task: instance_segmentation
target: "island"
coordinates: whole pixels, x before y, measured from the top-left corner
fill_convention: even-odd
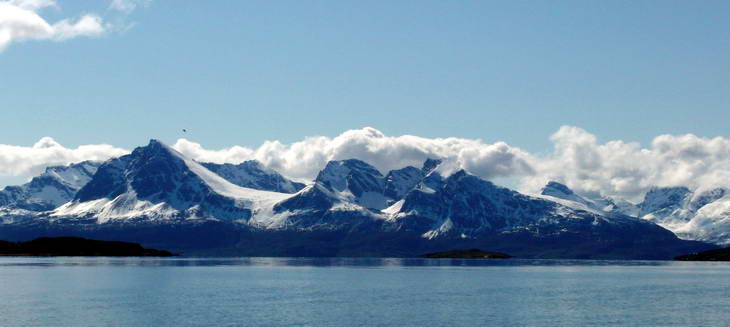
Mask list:
[[[26,242],[16,242],[0,241],[0,256],[95,256],[132,257],[164,257],[175,256],[170,251],[144,248],[140,244],[128,242],[92,240],[78,237],[42,237]]]
[[[425,254],[420,256],[422,258],[447,258],[470,259],[507,259],[513,257],[503,253],[483,251],[479,249],[469,249],[467,250],[453,250],[440,252],[430,253]]]
[[[674,260],[681,261],[730,261],[730,247],[726,248],[723,248],[696,253],[686,254],[674,257]]]

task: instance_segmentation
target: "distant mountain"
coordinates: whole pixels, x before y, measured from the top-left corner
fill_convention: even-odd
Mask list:
[[[53,209],[71,200],[82,186],[91,180],[101,162],[84,161],[79,163],[72,164],[65,166],[55,166],[47,167],[43,173],[33,178],[28,183],[18,186],[6,186],[0,193],[0,211],[44,211]]]
[[[285,193],[295,193],[304,188],[305,184],[292,181],[288,179],[271,169],[265,168],[260,162],[253,160],[249,160],[236,165],[232,164],[200,163],[204,167],[230,182],[238,186],[260,190]]]
[[[710,242],[716,244],[730,244],[730,218],[730,196],[730,192],[723,188],[712,188],[702,191],[693,191],[686,187],[654,187],[646,193],[642,202],[637,205],[624,200],[603,198],[589,198],[576,194],[565,185],[555,182],[549,182],[540,193],[544,198],[558,202],[576,209],[586,210],[608,215],[622,215],[636,217],[655,223],[673,232],[682,239]]]
[[[651,189],[645,196],[644,201],[639,205],[640,209],[639,217],[656,223],[674,232],[682,238],[686,239],[706,241],[718,244],[730,244],[730,195],[725,188],[714,188],[702,191],[692,191],[685,187],[665,187]]]
[[[541,191],[540,195],[547,199],[559,202],[574,208],[593,211],[603,214],[616,215],[616,214],[636,217],[639,210],[637,205],[621,199],[613,199],[599,196],[589,197],[578,195],[565,185],[555,181],[549,181]]]
[[[526,257],[631,258],[658,259],[709,248],[708,244],[679,240],[675,235],[651,222],[605,211],[606,206],[576,196],[568,189],[555,184],[541,197],[532,197],[492,184],[462,170],[445,177],[437,171],[441,161],[427,159],[422,168],[408,167],[384,173],[362,161],[353,159],[328,162],[312,183],[302,187],[255,163],[236,165],[200,164],[154,139],[146,146],[137,148],[130,154],[104,162],[70,201],[54,209],[21,221],[10,221],[0,226],[0,238],[19,240],[40,236],[71,235],[99,239],[120,239],[185,253],[211,254],[313,256],[409,256],[457,248],[484,248]]]

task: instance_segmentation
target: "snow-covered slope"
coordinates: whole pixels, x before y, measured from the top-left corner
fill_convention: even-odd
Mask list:
[[[714,188],[697,192],[684,187],[654,187],[646,193],[643,201],[637,205],[624,200],[599,197],[592,198],[576,194],[565,185],[555,182],[549,182],[543,189],[539,197],[559,203],[577,210],[583,210],[610,216],[618,214],[640,218],[657,224],[673,232],[683,239],[704,241],[719,244],[730,244],[730,194],[725,188]]]
[[[147,146],[135,149],[131,154],[106,161],[98,170],[91,181],[78,192],[74,200],[52,211],[47,217],[52,220],[92,219],[99,223],[120,220],[132,220],[149,221],[191,219],[214,219],[247,221],[254,216],[268,214],[275,203],[287,198],[290,194],[264,191],[241,187],[233,184],[194,161],[156,140],[152,140]]]
[[[589,211],[597,214],[613,216],[622,215],[636,217],[639,209],[637,205],[621,199],[614,199],[598,196],[582,196],[577,194],[565,185],[554,181],[549,181],[537,196],[579,210]]]
[[[385,194],[385,183],[383,175],[374,167],[362,161],[355,159],[338,161],[330,161],[322,171],[318,175],[315,182],[334,194],[342,201],[355,203],[364,207],[377,210],[385,208],[391,200]]]
[[[296,193],[305,187],[305,184],[294,182],[286,178],[274,170],[266,168],[260,162],[253,160],[249,160],[236,165],[232,164],[200,163],[206,168],[234,184],[243,187],[267,191],[286,193]]]
[[[101,163],[100,162],[84,161],[85,162],[76,163],[65,166],[55,166],[47,167],[43,173],[35,177],[28,183],[18,186],[8,186],[0,192],[0,208],[9,215],[9,212],[17,213],[27,211],[29,212],[50,210],[73,199],[77,191],[90,181],[92,177]]]
[[[566,188],[559,187],[560,194],[549,192],[558,195],[565,195],[575,200],[552,201],[547,199],[528,196],[490,183],[461,170],[446,178],[440,187],[424,189],[415,188],[407,195],[402,203],[397,204],[399,208],[389,208],[392,220],[404,228],[422,231],[425,238],[450,237],[472,238],[485,234],[527,232],[545,236],[564,233],[569,234],[588,229],[592,233],[604,233],[617,226],[632,226],[638,230],[652,228],[637,219],[620,215],[608,215],[598,210],[591,209],[579,199],[570,197],[572,191]]]
[[[730,196],[725,188],[715,188],[702,191],[692,191],[685,187],[664,187],[651,189],[645,196],[644,200],[640,205],[639,217],[656,223],[674,232],[680,237],[684,239],[705,241],[720,244],[730,244]]]

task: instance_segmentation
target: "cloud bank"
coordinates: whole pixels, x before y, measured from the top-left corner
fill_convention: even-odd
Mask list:
[[[455,170],[460,167],[485,178],[490,178],[532,173],[526,152],[502,142],[487,144],[479,140],[456,138],[438,138],[432,139],[408,135],[394,137],[385,135],[376,129],[368,127],[361,129],[347,131],[334,138],[322,137],[309,137],[301,141],[286,145],[276,141],[268,141],[255,150],[238,146],[220,150],[207,150],[197,143],[184,139],[179,139],[172,147],[195,160],[223,163],[236,163],[246,160],[256,159],[267,166],[295,179],[313,179],[328,161],[355,158],[368,162],[383,172],[411,165],[418,167],[428,158],[442,158]]]
[[[47,166],[62,165],[89,160],[104,160],[123,155],[130,151],[104,144],[94,145],[83,145],[73,149],[64,147],[50,137],[44,137],[30,147],[26,147],[13,145],[0,144],[0,175],[30,177],[40,174]]]
[[[581,194],[617,197],[637,201],[653,186],[685,186],[695,189],[723,186],[730,187],[730,139],[722,137],[704,138],[690,134],[657,136],[646,149],[638,143],[617,140],[599,144],[596,136],[578,127],[564,126],[549,137],[554,147],[548,155],[535,155],[502,142],[488,143],[475,139],[453,138],[427,138],[409,135],[388,136],[373,128],[349,130],[333,138],[321,136],[308,137],[288,145],[277,141],[267,141],[256,148],[237,146],[221,149],[207,149],[200,144],[186,139],[178,139],[172,147],[184,154],[199,161],[223,163],[239,163],[246,160],[257,160],[291,178],[311,181],[328,161],[355,158],[371,163],[382,172],[411,165],[419,167],[426,158],[440,158],[446,161],[446,172],[461,169],[486,179],[511,178],[519,180],[519,190],[530,193],[538,192],[550,180],[562,182]],[[46,166],[89,160],[101,160],[125,154],[127,150],[107,145],[86,145],[73,149],[65,148],[47,136],[31,147],[0,145],[0,175],[29,177],[38,173]]]
[[[649,148],[642,148],[639,143],[617,140],[599,144],[595,136],[580,128],[571,126],[563,126],[549,138],[554,143],[554,150],[547,158],[531,157],[531,166],[537,171],[534,175],[523,177],[521,186],[522,190],[535,192],[550,180],[560,181],[580,193],[618,197],[638,201],[652,186],[686,186],[692,189],[699,189],[730,186],[730,139],[722,137],[704,138],[690,134],[680,135],[661,135],[654,138]]]

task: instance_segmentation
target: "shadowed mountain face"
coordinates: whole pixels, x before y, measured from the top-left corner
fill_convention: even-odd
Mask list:
[[[481,248],[529,257],[669,258],[680,253],[707,248],[706,244],[681,241],[670,232],[650,222],[617,214],[609,214],[591,207],[567,205],[554,196],[578,197],[568,189],[555,184],[550,188],[561,192],[542,198],[529,196],[492,184],[462,170],[444,177],[437,172],[439,160],[427,160],[422,168],[408,167],[383,173],[365,162],[353,159],[329,162],[312,183],[303,188],[254,162],[232,165],[200,164],[153,139],[147,146],[137,148],[130,154],[104,162],[70,202],[26,220],[0,225],[0,238],[26,239],[42,235],[73,235],[103,239],[124,239],[145,245],[189,253],[253,255],[295,255],[408,256],[456,248]]]

